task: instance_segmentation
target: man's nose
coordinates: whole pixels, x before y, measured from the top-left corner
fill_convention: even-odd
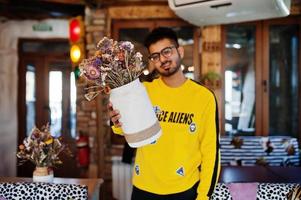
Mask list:
[[[161,53],[159,59],[161,63],[164,63],[166,60],[167,58],[163,55]]]

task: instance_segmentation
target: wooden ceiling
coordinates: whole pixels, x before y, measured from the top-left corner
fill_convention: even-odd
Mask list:
[[[136,5],[167,5],[167,0],[0,0],[0,20],[11,19],[33,19],[56,18],[68,18],[79,15],[84,15],[84,10],[86,6],[94,8],[101,8],[111,6]],[[292,12],[301,12],[301,0],[292,0]]]
[[[84,15],[85,6],[97,8],[105,7],[115,5],[132,5],[163,4],[167,4],[167,0],[0,0],[0,15],[2,19],[34,19],[57,18],[68,18],[79,15]]]
[[[0,15],[2,18],[13,19],[33,19],[56,18],[68,18],[72,16],[82,15],[84,14],[85,2],[78,0],[0,0]]]

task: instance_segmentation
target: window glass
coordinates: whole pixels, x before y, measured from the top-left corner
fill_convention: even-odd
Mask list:
[[[225,110],[225,131],[227,135],[233,135],[237,134],[244,135],[255,135],[255,68],[254,64],[255,56],[255,26],[251,25],[237,26],[239,25],[228,25],[226,28],[226,34],[225,53],[226,59],[225,68]]]

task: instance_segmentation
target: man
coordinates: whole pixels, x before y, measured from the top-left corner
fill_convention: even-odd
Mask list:
[[[152,81],[144,83],[162,129],[162,135],[158,140],[137,149],[133,177],[133,185],[132,200],[202,200],[209,199],[213,191],[218,178],[220,167],[219,161],[220,157],[219,151],[218,118],[217,104],[213,93],[199,84],[185,77],[181,69],[181,61],[184,55],[184,51],[183,47],[179,46],[177,37],[174,31],[168,28],[161,27],[153,30],[145,41],[145,45],[148,49],[149,53],[149,60],[159,74],[159,78]],[[111,119],[114,124],[113,131],[122,125],[118,120],[122,117],[117,110],[113,110],[112,105],[109,103],[109,114]]]

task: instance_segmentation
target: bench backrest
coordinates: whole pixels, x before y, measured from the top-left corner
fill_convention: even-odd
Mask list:
[[[299,147],[297,139],[295,138],[283,136],[271,136],[267,137],[253,136],[246,136],[236,137],[224,136],[220,138],[221,160],[221,164],[225,166],[233,165],[248,166],[260,165],[279,166],[300,166],[300,158]]]

